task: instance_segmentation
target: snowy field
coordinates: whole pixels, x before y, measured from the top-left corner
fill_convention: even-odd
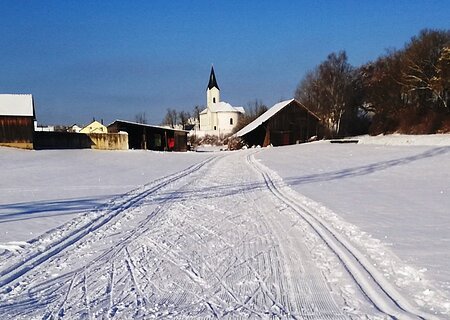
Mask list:
[[[0,148],[0,161],[2,165],[0,172],[0,244],[11,241],[27,241],[73,218],[76,214],[91,210],[100,205],[118,196],[163,176],[177,172],[208,157],[208,155],[201,153],[174,153],[130,151],[68,150],[30,151],[5,148]]]
[[[0,148],[0,314],[7,318],[30,319],[81,318],[239,318],[354,319],[450,319],[450,135],[418,136],[360,137],[360,144],[333,144],[322,141],[310,144],[229,152],[167,153],[136,151],[112,152],[88,150],[44,151],[28,151]]]
[[[409,287],[418,303],[438,300],[448,312],[450,292],[450,135],[409,136],[405,135],[360,137],[358,144],[331,144],[327,142],[320,142],[299,146],[285,146],[281,157],[278,148],[266,149],[258,155],[264,165],[274,169],[292,189],[328,208],[336,218],[335,225],[368,250],[371,257],[381,266],[388,277],[405,289]],[[440,300],[439,295],[447,297]]]

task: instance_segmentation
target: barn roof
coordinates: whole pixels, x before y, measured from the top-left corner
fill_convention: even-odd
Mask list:
[[[162,129],[164,130],[181,132],[189,133],[189,131],[180,129],[176,129],[168,127],[162,126],[152,125],[139,123],[130,121],[122,120],[115,120],[115,121],[107,126],[108,127],[109,127],[117,123],[119,123],[137,126],[152,128],[157,129]]]
[[[222,101],[217,103],[212,103],[209,107],[210,111],[213,112],[234,112],[245,113],[245,111],[243,107],[234,107],[230,104]],[[204,114],[206,113],[208,108],[207,108],[200,112],[200,114]]]
[[[0,116],[23,116],[34,117],[34,107],[33,98],[31,94],[0,94]]]
[[[278,103],[273,106],[260,116],[243,128],[235,134],[235,136],[240,137],[241,137],[254,130],[272,117],[277,113],[290,104],[295,101],[298,105],[302,107],[309,113],[313,116],[319,119],[315,114],[310,111],[299,102],[298,101],[294,99],[290,99],[290,100],[283,101]]]

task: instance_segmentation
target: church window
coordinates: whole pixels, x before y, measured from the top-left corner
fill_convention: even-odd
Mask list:
[[[230,118],[230,125],[233,125],[233,118]]]
[[[214,126],[214,130],[216,130],[216,126]]]
[[[217,98],[213,97],[213,103],[216,103],[216,99]]]

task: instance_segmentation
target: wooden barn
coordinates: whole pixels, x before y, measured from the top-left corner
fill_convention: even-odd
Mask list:
[[[0,145],[28,149],[33,149],[34,124],[35,118],[35,114],[33,96],[30,94],[0,94]]]
[[[313,137],[318,137],[321,135],[320,126],[320,119],[299,102],[294,99],[290,99],[276,104],[259,117],[235,134],[235,136],[240,137],[244,142],[250,146],[262,146],[264,147],[269,145],[278,146],[307,142]]]
[[[187,151],[187,137],[188,131],[183,130],[179,130],[157,126],[126,121],[117,120],[108,126],[108,132],[112,133],[127,132],[128,136],[129,149],[141,149],[161,151]]]

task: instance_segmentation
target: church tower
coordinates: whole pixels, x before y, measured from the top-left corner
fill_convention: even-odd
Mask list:
[[[207,90],[207,107],[209,108],[213,103],[217,103],[220,102],[220,90],[217,83],[213,67],[212,65]]]

